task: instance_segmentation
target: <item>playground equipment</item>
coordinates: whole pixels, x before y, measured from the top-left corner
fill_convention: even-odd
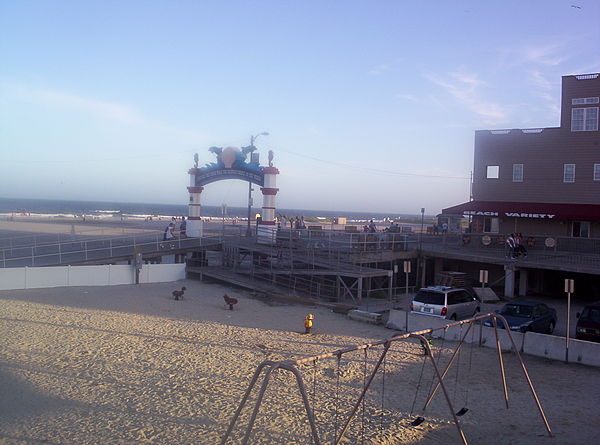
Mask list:
[[[342,441],[349,427],[361,408],[361,422],[360,431],[361,441],[364,442],[365,422],[365,398],[378,372],[381,372],[381,419],[380,423],[382,430],[386,387],[386,358],[392,344],[409,339],[417,339],[425,349],[421,371],[409,417],[412,417],[418,394],[422,387],[423,371],[427,362],[432,366],[433,373],[426,401],[419,415],[412,420],[406,419],[409,425],[416,427],[426,421],[425,412],[440,387],[461,441],[464,445],[468,443],[458,418],[465,415],[469,410],[468,400],[469,396],[467,383],[462,407],[457,412],[453,406],[456,401],[459,378],[461,349],[470,332],[471,336],[471,350],[469,354],[468,373],[470,374],[472,366],[472,351],[474,339],[474,326],[489,318],[493,318],[501,379],[505,402],[508,409],[508,391],[496,319],[506,322],[500,314],[489,313],[476,316],[470,319],[451,323],[443,327],[402,334],[372,343],[355,346],[298,360],[264,361],[256,369],[250,383],[239,404],[221,441],[221,445],[226,444],[259,378],[263,375],[262,383],[255,399],[254,407],[251,414],[241,444],[248,444],[267,388],[271,382],[274,371],[285,371],[292,374],[299,391],[310,428],[313,444],[320,445],[324,443],[315,416],[315,397],[317,385],[317,368],[319,363],[326,359],[335,358],[337,368],[335,384],[334,411],[329,422],[325,424],[321,423],[321,431],[327,429],[333,438],[330,442],[336,445]],[[362,381],[362,390],[340,426],[340,365],[345,355],[355,351],[363,351]],[[506,332],[548,434],[552,437],[552,431],[521,356],[509,330]],[[447,331],[455,326],[460,329],[459,341],[443,371],[439,365]],[[313,363],[312,390],[312,402],[310,397],[300,367]],[[429,339],[434,331],[443,330],[442,343],[435,358]],[[444,379],[456,361],[456,369],[453,402]],[[367,373],[368,351],[379,345],[382,349],[370,374]],[[466,329],[463,335],[463,329],[466,325]]]

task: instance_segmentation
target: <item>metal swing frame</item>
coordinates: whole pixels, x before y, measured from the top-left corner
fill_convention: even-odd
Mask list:
[[[420,339],[426,348],[427,356],[432,364],[437,382],[435,388],[431,391],[424,408],[430,403],[437,390],[441,388],[461,440],[464,445],[468,443],[456,414],[443,380],[465,340],[467,335],[477,321],[481,321],[492,317],[495,336],[505,402],[508,409],[508,392],[500,342],[498,333],[497,318],[507,326],[505,318],[496,313],[485,313],[466,320],[451,323],[442,327],[429,329],[397,335],[390,338],[371,343],[338,350],[333,352],[296,360],[288,360],[276,362],[267,360],[259,364],[239,405],[235,412],[221,441],[221,445],[226,444],[246,403],[259,378],[264,370],[264,375],[244,437],[241,443],[247,445],[266,390],[274,370],[288,371],[294,375],[301,395],[310,426],[312,438],[315,445],[324,445],[320,438],[313,409],[309,400],[307,389],[298,366],[326,358],[336,357],[339,361],[344,354],[355,351],[368,349],[374,346],[383,345],[383,350],[363,388],[337,437],[336,436],[333,444],[338,445],[343,438],[373,381],[392,343],[410,338]],[[466,324],[470,325],[460,340],[451,358],[443,371],[438,368],[428,341],[424,335],[440,330]],[[512,337],[510,330],[505,330],[511,343],[549,436],[553,436],[543,409],[519,351]]]

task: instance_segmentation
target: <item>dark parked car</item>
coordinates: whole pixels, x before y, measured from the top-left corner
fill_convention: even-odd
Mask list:
[[[577,313],[578,321],[576,327],[576,338],[582,340],[597,342],[600,342],[600,301],[595,303],[585,306],[581,314]]]
[[[530,331],[551,334],[554,330],[557,319],[556,310],[547,306],[546,304],[527,301],[516,301],[505,304],[501,310],[496,312],[503,316],[507,320],[510,330],[525,332]],[[493,326],[492,319],[487,319],[484,323],[485,326]],[[497,322],[499,328],[505,328],[503,323],[499,318]]]

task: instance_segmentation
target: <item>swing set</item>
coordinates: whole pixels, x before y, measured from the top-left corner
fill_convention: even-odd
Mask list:
[[[468,444],[458,418],[464,416],[469,410],[469,388],[468,379],[471,373],[475,328],[475,324],[479,324],[480,328],[484,320],[489,318],[493,320],[498,358],[505,403],[508,410],[508,391],[500,341],[498,332],[497,319],[508,325],[504,317],[496,313],[489,313],[476,316],[470,319],[451,323],[446,326],[402,334],[375,342],[337,350],[333,352],[296,360],[272,361],[267,360],[258,365],[248,387],[241,400],[220,443],[226,445],[243,410],[262,373],[263,377],[241,444],[248,445],[252,431],[266,391],[273,375],[274,371],[287,371],[293,375],[300,393],[310,427],[313,444],[320,445],[324,443],[317,427],[314,404],[317,384],[317,370],[318,362],[329,358],[335,358],[337,369],[336,376],[333,421],[333,437],[332,444],[337,445],[342,441],[357,413],[361,408],[361,442],[364,443],[365,429],[365,398],[377,374],[381,368],[381,410],[380,427],[383,432],[386,366],[386,359],[392,343],[412,338],[419,341],[425,352],[409,416],[409,425],[417,427],[426,421],[425,413],[440,387],[461,441],[464,445]],[[363,350],[362,387],[358,399],[354,402],[341,427],[339,426],[340,410],[340,365],[345,354]],[[462,347],[469,334],[471,335],[467,366],[467,382],[462,407],[455,411]],[[517,358],[547,432],[552,437],[552,432],[536,392],[519,351],[512,337],[510,330],[505,330]],[[446,339],[446,332],[453,327],[460,328],[458,343],[444,369],[440,368],[440,360]],[[423,386],[424,369],[428,360],[433,370],[433,374],[424,404],[415,418],[415,408],[418,396]],[[312,405],[310,400],[306,384],[299,367],[313,363],[312,390]],[[376,346],[382,346],[382,350],[370,374],[367,373],[368,351]],[[445,379],[455,362],[454,393],[452,399]],[[435,331],[442,331],[441,343],[434,355],[430,341]]]

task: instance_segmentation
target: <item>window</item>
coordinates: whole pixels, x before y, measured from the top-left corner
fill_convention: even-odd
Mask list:
[[[600,164],[594,164],[594,168],[593,179],[595,181],[600,181]]]
[[[523,182],[523,164],[513,164],[513,182]]]
[[[575,164],[564,164],[564,173],[563,182],[566,183],[574,183],[575,181]]]
[[[572,225],[572,236],[575,237],[589,238],[590,228],[590,222],[586,221],[574,221]]]
[[[499,166],[487,166],[487,170],[486,177],[488,179],[498,179],[499,177]]]
[[[499,218],[495,217],[484,217],[484,225],[483,232],[486,233],[499,233]]]
[[[598,107],[588,107],[586,108],[576,108],[572,109],[571,131],[598,131]]]
[[[599,103],[599,97],[590,97],[586,98],[576,98],[572,99],[572,105],[576,105],[593,104]]]

